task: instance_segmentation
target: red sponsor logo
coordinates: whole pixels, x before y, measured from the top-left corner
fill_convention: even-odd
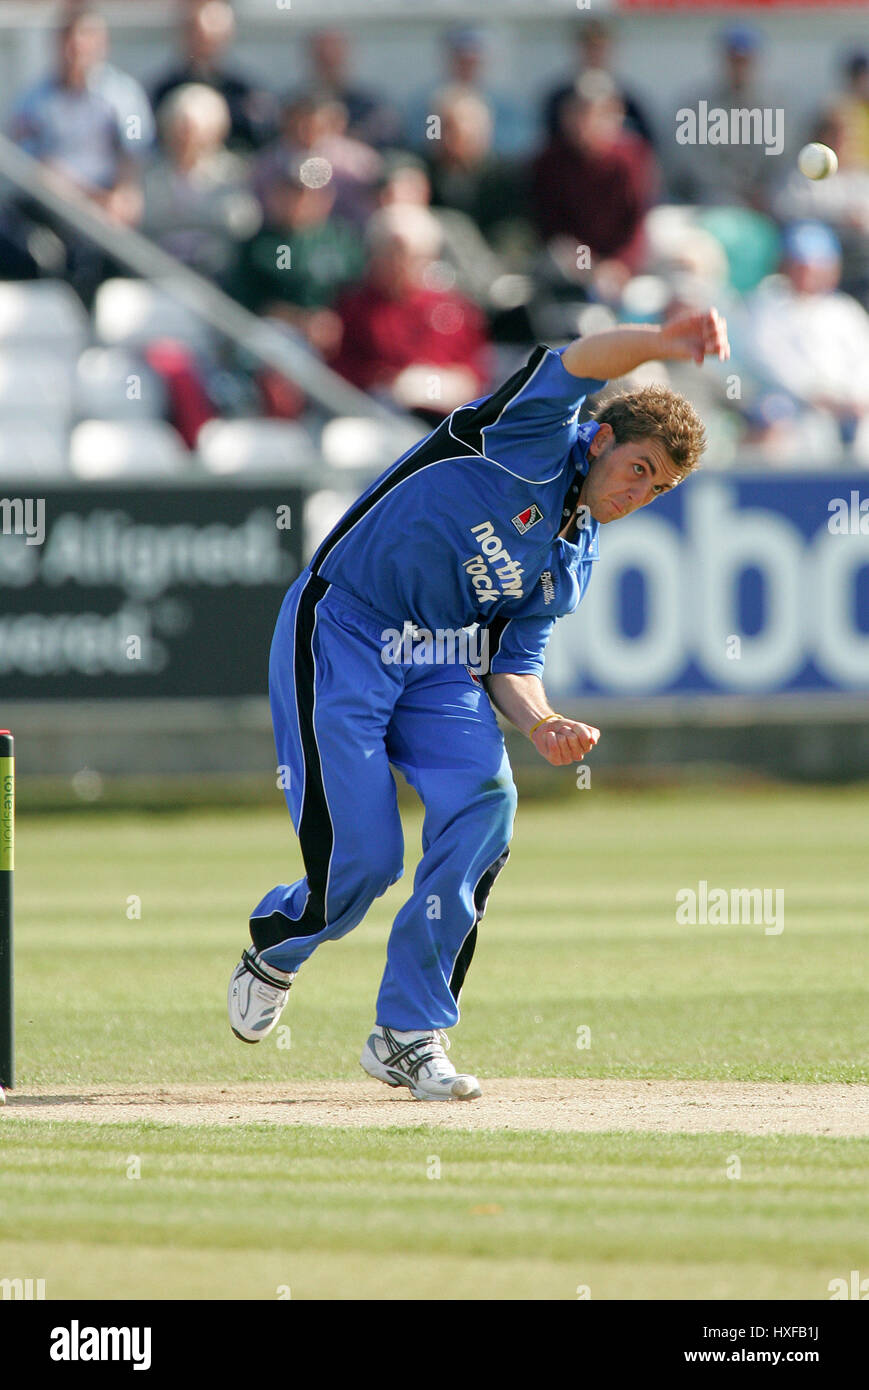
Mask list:
[[[532,527],[543,519],[543,515],[536,503],[531,505],[515,516],[511,520],[513,525],[520,534],[524,534]]]

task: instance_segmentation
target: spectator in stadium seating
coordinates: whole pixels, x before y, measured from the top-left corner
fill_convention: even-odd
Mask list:
[[[759,61],[765,44],[762,32],[747,24],[729,26],[721,35],[719,47],[720,72],[678,105],[679,110],[687,108],[699,116],[701,102],[705,102],[707,112],[749,109],[776,113],[777,132],[784,142],[778,153],[769,154],[763,140],[742,140],[712,145],[703,142],[672,144],[673,160],[670,176],[673,195],[685,201],[709,205],[735,204],[769,212],[771,194],[789,153],[791,125],[787,102],[767,84]],[[678,126],[675,110],[672,130]]]
[[[440,139],[431,141],[425,153],[433,208],[448,208],[465,214],[488,239],[495,239],[498,226],[516,217],[520,204],[518,172],[514,166],[492,154],[492,118],[488,107],[482,99],[464,88],[456,87],[442,91],[437,112],[440,119]]]
[[[118,108],[98,89],[97,76],[104,67],[106,51],[106,24],[96,12],[87,8],[72,12],[58,31],[58,62],[54,72],[22,95],[13,108],[10,125],[11,138],[53,173],[57,180],[92,198],[113,221],[132,225],[140,216],[139,170],[130,153]]]
[[[324,353],[334,350],[340,338],[340,322],[331,308],[340,290],[363,275],[366,262],[365,248],[356,227],[334,214],[335,191],[331,181],[321,186],[310,186],[305,180],[305,167],[290,155],[281,167],[274,167],[266,204],[266,220],[261,230],[241,248],[229,286],[237,299],[253,311],[278,318],[304,336],[311,346]]]
[[[614,77],[617,93],[624,109],[624,127],[655,147],[655,133],[651,122],[642,105],[612,72],[613,52],[613,35],[611,27],[601,20],[589,17],[578,22],[575,30],[576,52],[576,68],[571,78],[552,89],[543,102],[543,123],[547,140],[557,139],[560,131],[560,114],[562,103],[573,95],[578,78],[586,71],[605,71]]]
[[[237,243],[253,237],[261,222],[260,206],[247,186],[247,172],[243,160],[224,146],[230,130],[230,109],[221,94],[201,83],[174,88],[159,107],[158,116],[163,154],[159,155],[145,173],[143,231],[171,254],[201,273],[218,278],[229,269]]]
[[[835,421],[844,445],[855,443],[862,458],[869,460],[869,315],[856,300],[838,290],[840,271],[840,247],[835,234],[821,223],[807,222],[786,228],[783,239],[782,275],[767,280],[748,297],[744,340],[739,349],[759,378],[763,394],[783,393],[796,402],[802,415],[819,412]]]
[[[497,156],[518,157],[527,154],[534,142],[533,121],[529,112],[501,90],[494,90],[484,81],[487,55],[487,37],[482,29],[464,25],[447,30],[443,37],[444,77],[437,86],[415,96],[409,104],[406,124],[407,138],[414,149],[424,151],[430,138],[430,118],[439,111],[444,89],[459,89],[478,98],[489,108],[492,125],[492,147]]]
[[[822,116],[808,137],[831,147],[837,154],[839,165],[836,177],[815,181],[806,179],[796,167],[790,171],[773,200],[773,212],[781,223],[809,220],[824,222],[835,230],[842,247],[842,289],[869,306],[869,166],[862,163],[857,150],[857,133],[840,105],[835,105]]]
[[[425,162],[421,157],[407,150],[395,149],[384,151],[382,171],[376,185],[376,203],[378,207],[386,207],[395,204],[411,204],[424,207],[431,207],[431,185]]]
[[[341,104],[347,112],[347,135],[377,149],[400,143],[402,136],[402,119],[398,110],[373,92],[354,84],[350,74],[350,54],[348,37],[341,29],[329,28],[315,31],[308,40],[308,54],[311,71],[311,86]]]
[[[70,12],[58,30],[56,67],[49,76],[24,93],[11,110],[10,137],[50,173],[57,192],[88,197],[109,221],[122,227],[135,225],[141,217],[142,206],[139,158],[144,149],[128,140],[119,106],[99,88],[100,74],[105,78],[106,31],[103,19],[89,7]],[[35,201],[22,196],[13,200],[4,216],[4,239],[33,263],[34,228],[47,227],[59,261],[53,272],[65,274],[87,304],[98,286],[114,268],[113,262],[88,239],[70,231],[68,225],[48,213]]]
[[[732,463],[746,462],[749,467],[782,467],[791,470],[800,467],[818,468],[838,464],[842,455],[842,444],[837,425],[831,418],[820,412],[803,411],[794,399],[786,393],[767,390],[748,396],[742,407],[742,432],[737,453]]]
[[[95,29],[103,32],[95,63],[88,78],[89,88],[105,97],[116,113],[125,150],[133,159],[143,159],[152,150],[156,136],[154,114],[147,94],[143,86],[129,74],[119,69],[108,60],[109,46],[109,33],[103,17],[97,12],[92,12]],[[81,14],[86,7],[80,7],[76,13]]]
[[[219,415],[217,404],[209,392],[209,377],[215,368],[213,363],[202,361],[184,342],[169,338],[158,338],[146,345],[143,354],[145,361],[164,383],[168,405],[167,417],[190,450],[194,450],[199,432],[203,425]]]
[[[532,286],[526,277],[510,272],[510,264],[489,245],[476,225],[466,213],[449,207],[431,205],[431,185],[424,161],[410,151],[384,151],[384,170],[377,188],[377,203],[381,208],[403,203],[428,208],[439,224],[442,240],[438,278],[442,288],[456,288],[486,310],[493,336],[514,336],[513,330],[522,331],[516,320],[521,318],[521,307],[530,295]],[[526,342],[532,335],[526,321],[527,332],[521,335]]]
[[[89,4],[69,4],[59,27],[60,43],[78,50],[77,64],[84,73],[87,90],[103,97],[115,114],[120,148],[134,160],[142,160],[152,148],[155,136],[154,117],[146,91],[137,80],[109,62],[109,32],[104,16]],[[57,97],[57,76],[53,75],[39,84],[18,101],[16,112],[26,103],[29,119],[51,119],[51,96]],[[62,53],[59,66],[64,66]]]
[[[231,122],[230,143],[245,149],[258,148],[274,134],[276,104],[274,98],[261,84],[253,83],[242,73],[226,64],[226,55],[235,37],[235,20],[231,5],[223,0],[193,0],[185,9],[182,28],[183,57],[181,62],[156,82],[151,96],[156,110],[169,93],[179,86],[195,83],[212,87],[224,97],[230,110]]]
[[[869,50],[861,49],[848,54],[843,65],[844,88],[840,96],[834,100],[834,104],[845,125],[847,142],[852,154],[854,168],[869,170]]]
[[[370,220],[367,237],[371,260],[365,282],[341,296],[336,305],[343,327],[342,343],[331,365],[355,385],[430,421],[438,421],[459,405],[482,394],[488,385],[491,371],[490,351],[483,314],[473,303],[453,291],[438,288],[431,284],[442,240],[437,221],[426,209],[408,204],[394,204],[379,210]]]
[[[104,16],[90,4],[68,3],[59,27],[63,30],[70,26],[77,32],[79,47],[88,52],[86,82],[89,90],[103,97],[115,113],[122,148],[132,159],[141,160],[152,148],[155,136],[155,123],[149,99],[143,87],[134,77],[118,68],[109,61],[109,32]]]
[[[561,103],[561,131],[537,157],[533,163],[531,203],[537,231],[566,277],[600,298],[615,300],[629,279],[642,265],[644,254],[643,220],[657,188],[657,169],[648,145],[623,129],[623,109],[612,78],[604,72],[588,71],[578,81],[573,95]]]
[[[347,134],[347,110],[329,94],[318,92],[292,94],[283,105],[278,138],[263,152],[256,164],[253,177],[254,189],[265,208],[274,173],[286,167],[287,161],[294,161],[301,165],[308,160],[311,180],[329,180],[333,192],[335,214],[362,229],[375,204],[375,186],[382,170],[382,157],[371,147]]]

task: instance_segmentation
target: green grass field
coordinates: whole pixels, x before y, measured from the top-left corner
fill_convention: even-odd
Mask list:
[[[594,1298],[826,1298],[828,1281],[869,1265],[868,1141],[801,1136],[461,1131],[438,1128],[436,1107],[421,1107],[418,1127],[375,1131],[329,1127],[103,1125],[0,1117],[0,1277],[46,1277],[49,1296],[275,1298],[285,1285],[298,1297],[574,1297],[586,1285]],[[494,890],[454,1038],[456,1063],[485,1076],[664,1078],[863,1083],[867,1080],[866,956],[869,886],[865,868],[869,791],[778,789],[585,792],[553,802],[521,804],[511,862]],[[361,1079],[357,1057],[371,1020],[390,918],[402,900],[418,850],[419,818],[407,813],[408,874],[346,940],[321,950],[299,977],[286,1015],[293,1046],[242,1047],[228,1033],[224,1002],[227,977],[246,938],[246,913],[266,888],[299,872],[298,850],[285,814],[279,809],[135,815],[97,812],[20,818],[16,877],[18,1088],[124,1083],[144,1090],[162,1083]],[[677,925],[675,893],[703,879],[711,886],[784,889],[784,931],[768,936],[761,925]],[[738,1153],[744,1176],[728,1181],[724,1165]],[[591,1047],[577,1050],[577,1028],[591,1029]],[[141,1179],[125,1174],[130,1155],[141,1158]],[[441,1161],[440,1179],[427,1176],[431,1156]]]

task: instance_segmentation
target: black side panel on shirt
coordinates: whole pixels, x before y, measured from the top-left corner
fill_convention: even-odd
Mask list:
[[[486,666],[490,667],[492,661],[499,651],[504,631],[511,620],[510,616],[496,615],[485,628],[487,645],[485,653]],[[488,674],[487,670],[482,674]]]
[[[314,574],[318,573],[320,567],[332,550],[354,526],[395,488],[422,469],[440,461],[474,454],[475,450],[463,441],[457,441],[449,431],[450,416],[430,436],[423,440],[403,463],[389,472],[373,490],[354,504],[323,542],[309,566]]]
[[[483,452],[483,441],[482,430],[486,427],[493,425],[511,400],[533,376],[549,350],[541,344],[533,350],[526,363],[480,406],[459,408],[453,415],[453,435],[471,446],[477,452]]]

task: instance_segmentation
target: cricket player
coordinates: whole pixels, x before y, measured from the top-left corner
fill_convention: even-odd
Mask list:
[[[583,399],[647,361],[729,357],[726,325],[715,309],[678,317],[663,326],[623,326],[581,338],[558,350],[538,345],[518,372],[490,395],[460,407],[374,481],[332,530],[284,598],[271,647],[269,684],[278,762],[285,771],[286,799],[301,844],[305,873],[296,883],[274,886],[252,911],[249,946],[231,977],[228,1000],[231,1029],[244,1042],[258,1042],[275,1028],[299,969],[322,943],[347,935],[402,872],[403,841],[391,764],[401,769],[424,803],[423,851],[410,896],[393,921],[375,1018],[360,1061],[366,1073],[423,1101],[471,1100],[482,1094],[475,1076],[458,1073],[444,1052],[446,1033],[459,1020],[459,1000],[490,891],[508,856],[517,794],[493,705],[556,767],[580,761],[599,740],[599,730],[552,710],[542,680],[544,653],[555,620],[576,610],[598,558],[599,528],[626,516],[677,485],[698,465],[705,443],[703,425],[689,402],[662,385],[615,395],[586,423],[577,422]],[[466,652],[448,638],[474,626],[485,639],[483,660],[470,670]]]

